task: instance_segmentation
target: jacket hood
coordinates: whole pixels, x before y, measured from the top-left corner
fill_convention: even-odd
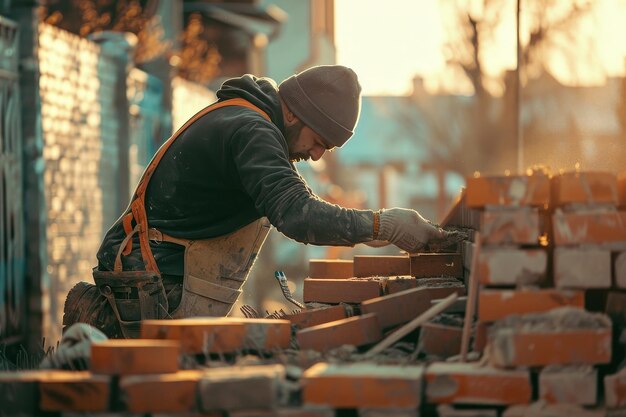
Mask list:
[[[284,122],[277,85],[271,78],[259,78],[251,74],[247,74],[241,77],[229,79],[224,82],[216,94],[220,101],[236,98],[243,98],[267,113],[272,121],[280,130],[284,135]]]

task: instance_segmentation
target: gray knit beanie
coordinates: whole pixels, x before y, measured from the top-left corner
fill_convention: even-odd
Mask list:
[[[324,65],[310,68],[283,81],[279,86],[279,94],[289,108],[304,124],[308,126],[328,142],[338,147],[342,146],[353,134],[359,117],[361,102],[361,87],[354,71],[344,66],[336,65]]]

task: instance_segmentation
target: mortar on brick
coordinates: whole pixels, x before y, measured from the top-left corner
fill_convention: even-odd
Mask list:
[[[500,285],[533,285],[541,283],[546,278],[547,262],[547,255],[546,251],[539,249],[531,250],[525,249],[498,247],[491,247],[482,249],[479,255],[479,267],[480,281],[485,284]]]
[[[539,398],[549,403],[564,403],[584,405],[594,405],[597,401],[597,391],[598,373],[596,368],[590,365],[550,365],[543,368],[539,375]]]
[[[615,283],[618,288],[626,289],[626,252],[622,252],[615,255],[614,265]]]

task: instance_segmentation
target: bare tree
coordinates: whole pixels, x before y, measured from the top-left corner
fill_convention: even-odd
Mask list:
[[[431,137],[418,139],[431,153],[435,161],[453,171],[466,175],[477,170],[490,173],[501,173],[516,166],[515,115],[519,113],[517,102],[512,95],[512,85],[517,73],[491,74],[485,68],[486,59],[504,21],[505,13],[515,13],[515,1],[499,0],[479,0],[474,2],[458,1],[442,3],[448,41],[445,45],[448,75],[453,74],[457,76],[457,82],[468,84],[472,90],[471,106],[457,104],[451,98],[447,105],[436,109],[431,105],[433,96],[414,97],[414,103],[426,118]],[[524,33],[522,48],[524,76],[537,74],[545,68],[547,54],[560,54],[566,59],[572,60],[582,49],[588,54],[594,53],[589,40],[575,30],[583,17],[592,9],[592,1],[534,0],[523,2],[521,10]],[[401,114],[397,119],[411,132],[410,120]],[[456,136],[459,131],[463,137],[461,143]]]

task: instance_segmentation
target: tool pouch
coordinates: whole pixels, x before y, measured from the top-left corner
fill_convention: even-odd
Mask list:
[[[93,269],[93,275],[95,283],[101,293],[108,300],[119,323],[123,334],[125,338],[138,338],[140,335],[141,321],[147,319],[163,319],[168,317],[168,302],[162,280],[158,273],[143,271],[100,271]]]

